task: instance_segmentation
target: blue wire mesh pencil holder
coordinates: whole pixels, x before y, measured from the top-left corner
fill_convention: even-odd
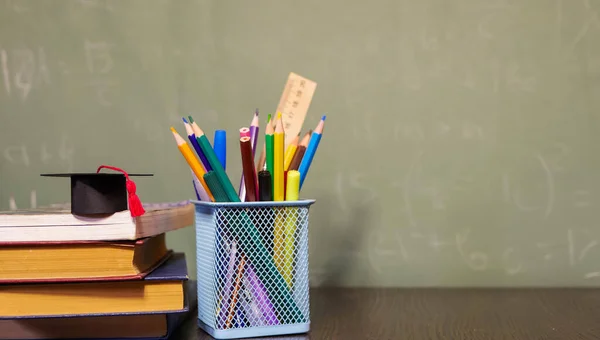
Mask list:
[[[302,200],[298,201],[250,202],[221,203],[194,201],[196,230],[198,302],[198,326],[217,339],[227,339],[305,333],[310,330],[309,299],[309,275],[308,226],[309,208],[315,200]]]

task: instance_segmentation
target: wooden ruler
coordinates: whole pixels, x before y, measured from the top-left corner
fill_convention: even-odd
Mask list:
[[[317,85],[316,82],[310,80],[292,72],[291,72],[285,85],[276,113],[281,111],[285,134],[285,147],[301,132],[304,121]]]

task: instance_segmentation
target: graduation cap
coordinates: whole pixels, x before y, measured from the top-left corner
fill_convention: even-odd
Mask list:
[[[151,174],[129,174],[121,169],[110,166],[102,165],[97,169],[96,173],[71,173],[41,174],[41,176],[54,177],[69,177],[71,182],[71,213],[77,215],[113,214],[120,211],[130,210],[132,217],[140,216],[145,213],[141,202],[136,193],[136,186],[129,176],[154,176]],[[121,173],[99,173],[104,168],[114,170]]]

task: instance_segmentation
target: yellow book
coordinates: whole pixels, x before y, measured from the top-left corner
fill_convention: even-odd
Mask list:
[[[52,242],[30,243],[0,243],[0,283],[59,280],[64,281],[80,281],[92,279],[140,279],[166,260],[171,253],[166,246],[165,233],[156,236],[135,241],[124,241]]]
[[[166,262],[146,276],[143,280],[127,281],[102,281],[71,283],[41,283],[21,285],[0,285],[0,317],[4,318],[9,317],[43,316],[49,317],[56,316],[92,314],[131,313],[166,312],[184,309],[184,283],[188,280],[187,267],[184,254],[173,254]]]

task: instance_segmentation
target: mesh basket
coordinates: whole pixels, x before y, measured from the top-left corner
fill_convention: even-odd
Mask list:
[[[308,225],[309,207],[315,200],[300,201],[227,203],[211,203],[196,201],[196,230],[198,293],[198,325],[212,336],[219,339],[301,333],[308,332],[310,326],[309,307],[308,238]]]

